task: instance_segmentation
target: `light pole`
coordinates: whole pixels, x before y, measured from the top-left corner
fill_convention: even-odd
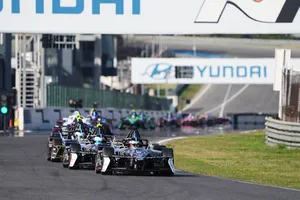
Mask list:
[[[166,79],[165,90],[165,94],[167,98],[168,96],[168,79],[171,72],[171,70],[168,70],[166,73]]]
[[[196,51],[197,49],[195,39],[195,35],[193,35],[193,55],[196,56]]]

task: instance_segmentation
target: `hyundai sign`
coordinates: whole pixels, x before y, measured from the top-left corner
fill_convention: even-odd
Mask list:
[[[86,34],[169,34],[274,34],[296,34],[300,32],[300,16],[299,14],[300,0],[186,0],[0,0],[0,19],[1,23],[0,32],[25,33]]]
[[[231,58],[200,58],[202,59],[181,58],[132,58],[131,80],[133,84],[161,84],[167,82],[171,84],[273,84],[275,73],[275,59],[265,58],[267,59],[257,59],[253,58],[249,59]],[[295,66],[300,66],[300,59],[293,59],[292,62]]]

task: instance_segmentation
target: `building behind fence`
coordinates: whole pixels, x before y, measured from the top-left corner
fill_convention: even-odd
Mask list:
[[[283,77],[282,82],[283,80],[282,87],[282,119],[283,121],[292,122],[300,122],[300,96],[299,98],[300,91],[299,93],[300,85],[300,72],[294,71],[295,70],[284,69],[283,73]]]
[[[98,103],[98,108],[127,108],[151,110],[169,110],[172,100],[154,97],[151,97],[147,95],[135,95],[127,93],[123,93],[116,91],[111,91],[99,90],[84,88],[76,88],[63,86],[55,84],[48,84],[47,87],[47,107],[69,107],[69,99],[77,100],[82,99],[82,106],[88,108],[93,107],[94,102],[97,101]]]

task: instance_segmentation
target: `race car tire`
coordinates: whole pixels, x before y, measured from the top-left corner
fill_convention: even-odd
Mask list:
[[[113,171],[107,171],[105,172],[101,172],[101,175],[113,175]]]
[[[78,161],[76,161],[73,167],[70,167],[68,164],[68,168],[71,170],[76,170],[80,168],[77,162]]]
[[[153,147],[153,151],[154,150],[162,151],[163,149],[168,148],[164,145],[154,145]]]
[[[58,138],[53,139],[52,141],[54,144],[54,146],[61,145],[62,145],[62,139]]]
[[[80,152],[81,148],[81,145],[80,144],[72,143],[70,146],[70,151],[76,153]]]
[[[96,155],[95,164],[95,172],[96,174],[100,174],[101,172],[101,175],[112,175],[113,173],[112,171],[108,171],[104,172],[100,171],[102,170],[102,167],[100,163],[102,163],[103,157],[103,155],[99,154]],[[112,153],[111,150],[112,149],[113,151],[113,148],[105,147],[104,147],[102,151],[102,153],[105,151],[105,155],[108,155]],[[104,150],[105,148],[106,150]]]
[[[172,158],[174,157],[173,149],[171,148],[163,148],[162,151],[162,155],[163,157]]]
[[[60,159],[56,159],[58,158],[54,159],[51,159],[51,162],[60,162],[62,160]]]
[[[100,174],[101,172],[101,167],[99,163],[100,161],[101,163],[101,157],[99,153],[96,155],[95,162],[95,172],[96,174]]]
[[[104,147],[102,150],[102,156],[105,157],[110,157],[114,155],[114,148],[110,147]]]
[[[153,124],[149,125],[149,128],[153,130],[155,129],[155,125],[151,125]]]
[[[69,166],[69,162],[67,158],[68,158],[67,154],[69,153],[65,150],[63,154],[63,157],[62,164],[64,168],[68,168]]]

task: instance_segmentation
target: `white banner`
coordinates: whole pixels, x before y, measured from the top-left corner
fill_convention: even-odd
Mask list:
[[[132,58],[131,80],[133,84],[161,84],[165,83],[176,84],[273,84],[275,73],[275,59],[271,58],[214,58],[203,58],[199,59],[195,58]],[[292,59],[291,61],[294,68],[300,67],[300,59]]]
[[[0,0],[0,17],[1,25],[0,32],[27,33],[57,33],[126,34],[210,34],[214,33],[225,34],[237,33],[244,34],[258,34],[287,33],[296,34],[300,32],[300,16],[297,12],[300,5],[298,0],[187,0],[80,0]]]

